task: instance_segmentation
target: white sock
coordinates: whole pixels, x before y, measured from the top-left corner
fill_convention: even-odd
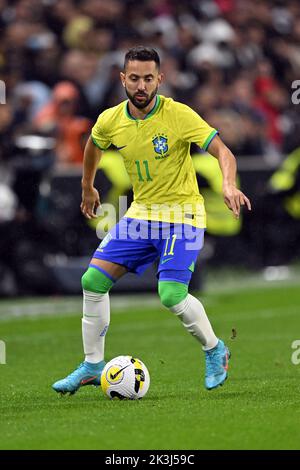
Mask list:
[[[104,359],[104,353],[105,337],[110,321],[110,309],[109,294],[100,294],[84,290],[83,291],[83,307],[82,330],[82,334],[85,357],[85,361],[92,363],[98,363]]]
[[[190,294],[188,294],[186,298],[178,304],[169,309],[178,316],[181,320],[183,324],[189,332],[193,335],[201,342],[203,350],[208,350],[213,348],[218,344],[218,339],[215,335],[211,325],[201,302]]]

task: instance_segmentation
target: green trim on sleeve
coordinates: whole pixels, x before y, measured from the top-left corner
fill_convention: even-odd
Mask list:
[[[99,145],[93,136],[91,135],[92,142],[93,142],[95,146],[97,146],[100,150],[104,151],[108,149],[110,145],[108,147],[104,148],[100,147]]]
[[[206,151],[209,145],[213,139],[218,133],[218,131],[214,129],[209,135],[205,141],[202,147],[202,149]]]

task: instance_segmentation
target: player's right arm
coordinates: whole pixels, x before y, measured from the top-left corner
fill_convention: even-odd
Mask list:
[[[100,199],[98,191],[94,187],[94,183],[95,177],[99,162],[102,156],[102,152],[94,143],[91,136],[90,136],[86,144],[84,152],[83,167],[83,174],[81,183],[82,187],[82,201],[80,207],[83,215],[89,219],[97,217],[96,212],[97,209],[100,205]]]

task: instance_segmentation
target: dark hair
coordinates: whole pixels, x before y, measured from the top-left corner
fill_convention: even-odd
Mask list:
[[[126,53],[125,57],[124,66],[124,71],[126,68],[126,66],[129,61],[135,61],[133,60],[144,61],[153,61],[156,63],[158,70],[160,67],[160,59],[158,54],[153,48],[149,48],[144,46],[137,46],[133,48],[132,48]]]

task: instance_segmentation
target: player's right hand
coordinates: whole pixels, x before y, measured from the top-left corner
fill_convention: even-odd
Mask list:
[[[80,207],[83,214],[87,219],[97,218],[96,212],[101,203],[100,204],[100,199],[98,191],[93,187],[89,188],[84,188],[82,191],[82,201]]]

